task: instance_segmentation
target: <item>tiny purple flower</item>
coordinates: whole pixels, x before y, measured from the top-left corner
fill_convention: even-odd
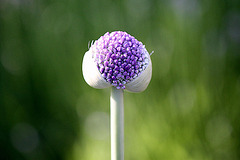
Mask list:
[[[132,36],[125,32],[119,31],[114,31],[116,32],[107,33],[99,38],[91,47],[94,51],[93,56],[94,60],[97,65],[97,67],[103,78],[113,86],[114,86],[118,89],[125,89],[125,85],[137,77],[141,72],[145,70],[146,66],[148,66],[148,61],[146,57],[146,50],[144,45]]]

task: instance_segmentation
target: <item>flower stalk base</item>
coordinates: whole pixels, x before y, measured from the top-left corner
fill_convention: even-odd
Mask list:
[[[110,105],[110,118],[111,128],[110,126],[111,134],[111,160],[124,160],[124,111],[123,94],[123,90],[121,89],[117,89],[114,87],[113,86],[111,90]]]

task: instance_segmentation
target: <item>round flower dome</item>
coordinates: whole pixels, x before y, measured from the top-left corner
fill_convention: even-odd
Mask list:
[[[83,74],[86,81],[89,85],[95,88],[106,88],[112,86],[116,87],[118,89],[126,89],[133,92],[139,92],[145,90],[149,83],[151,78],[152,72],[152,66],[150,56],[143,44],[132,36],[125,32],[119,31],[114,31],[116,32],[107,33],[102,36],[92,44],[89,50],[85,55],[83,61]],[[95,75],[89,75],[93,73]]]

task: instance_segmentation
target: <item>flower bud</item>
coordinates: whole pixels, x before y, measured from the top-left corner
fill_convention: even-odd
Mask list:
[[[119,89],[125,89],[131,92],[140,92],[146,89],[151,79],[152,73],[152,65],[149,53],[147,51],[144,45],[133,37],[125,32],[120,31],[116,31],[108,34],[108,32],[93,43],[89,50],[85,53],[82,66],[83,74],[85,81],[91,86],[98,89],[107,88],[113,86]]]

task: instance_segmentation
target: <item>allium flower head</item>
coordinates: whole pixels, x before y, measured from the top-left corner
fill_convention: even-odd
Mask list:
[[[134,92],[135,91],[129,84],[137,79],[147,70],[147,74],[145,73],[140,81],[144,81],[145,86],[140,88],[146,88],[151,78],[152,69],[150,56],[143,44],[132,36],[125,32],[120,31],[116,31],[108,34],[108,32],[93,43],[88,52],[96,67],[102,78],[107,83],[106,87],[110,86],[114,86],[118,89],[126,89]],[[135,88],[140,86],[136,86],[135,81]],[[103,88],[101,87],[95,87],[96,88]]]

